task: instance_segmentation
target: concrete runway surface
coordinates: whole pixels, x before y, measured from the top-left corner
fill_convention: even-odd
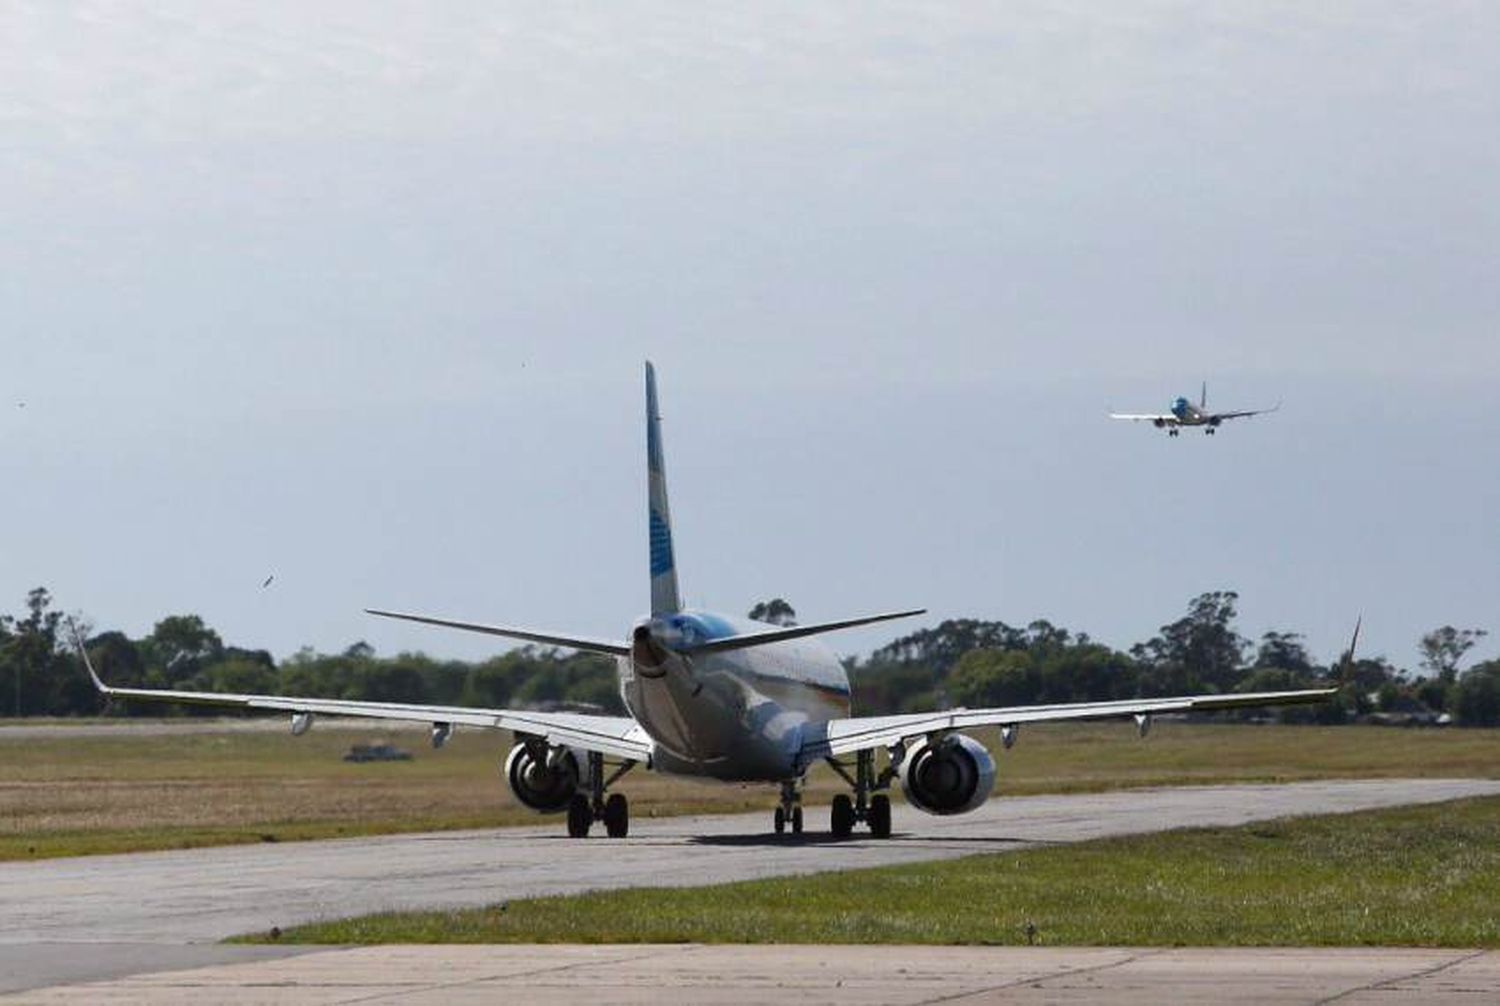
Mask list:
[[[895,838],[880,842],[861,835],[839,843],[815,832],[799,840],[768,835],[768,814],[640,820],[627,841],[566,839],[558,821],[535,827],[220,848],[0,864],[0,992],[219,963],[262,959],[268,954],[306,954],[298,949],[203,946],[231,935],[389,909],[465,906],[539,895],[643,885],[689,885],[937,859],[1179,827],[1234,824],[1289,815],[1338,812],[1500,793],[1500,780],[1368,780],[1266,785],[1163,788],[1080,795],[997,798],[969,816],[935,819],[900,805],[895,810]],[[816,827],[823,809],[808,808]]]
[[[1415,949],[1188,949],[803,946],[512,946],[411,946],[325,950],[288,959],[140,975],[113,981],[48,988],[1,998],[5,1002],[48,1004],[246,1004],[270,1001],[333,1004],[376,1001],[397,1004],[525,1003],[529,1004],[668,1003],[718,1004],[793,1001],[799,1004],[1060,1003],[1067,1002],[1263,1004],[1493,1004],[1500,989],[1500,952]]]

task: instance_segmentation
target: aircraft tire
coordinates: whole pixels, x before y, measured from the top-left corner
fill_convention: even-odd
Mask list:
[[[607,833],[610,838],[625,838],[628,833],[629,818],[627,797],[620,793],[616,793],[609,796],[605,804],[604,817]]]
[[[883,793],[872,796],[869,809],[868,822],[872,836],[876,838],[889,838],[891,833],[891,807],[889,797]]]
[[[774,830],[776,834],[783,834],[786,827],[786,813],[783,807],[778,806],[774,812]]]
[[[855,821],[855,817],[852,802],[849,796],[845,794],[838,794],[833,798],[831,806],[831,831],[834,836],[839,838],[848,837],[852,832]]]
[[[803,811],[801,805],[793,807],[790,817],[791,830],[793,834],[798,835],[802,834],[803,830]]]
[[[573,838],[587,838],[593,819],[593,813],[588,798],[582,794],[574,794],[569,803],[567,813],[567,827],[569,836]]]

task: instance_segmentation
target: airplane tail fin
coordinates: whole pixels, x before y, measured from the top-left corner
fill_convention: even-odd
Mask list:
[[[648,361],[646,365],[649,552],[651,600],[651,615],[656,616],[680,612],[682,606],[677,577],[665,472],[654,366]]]

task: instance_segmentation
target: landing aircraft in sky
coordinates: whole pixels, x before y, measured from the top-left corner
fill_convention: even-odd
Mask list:
[[[1125,414],[1111,413],[1109,418],[1138,421],[1148,421],[1158,428],[1165,428],[1170,436],[1175,437],[1179,435],[1181,427],[1204,427],[1207,435],[1214,435],[1218,427],[1225,420],[1248,417],[1278,411],[1280,403],[1268,409],[1232,411],[1213,414],[1206,409],[1206,381],[1202,386],[1199,404],[1195,405],[1185,397],[1177,397],[1168,412],[1163,414]]]
[[[683,607],[675,560],[654,369],[646,364],[648,539],[651,614],[637,620],[624,641],[371,609],[371,614],[614,656],[627,716],[356,701],[295,696],[208,693],[108,686],[97,675],[81,638],[77,642],[95,687],[106,696],[288,712],[294,736],[307,732],[317,715],[343,715],[430,723],[433,747],[440,747],[458,726],[512,731],[515,740],[503,764],[504,780],[520,803],[542,813],[566,813],[568,835],[583,838],[599,820],[610,837],[625,837],[629,822],[627,799],[614,788],[632,767],[717,780],[779,784],[781,797],[773,819],[775,832],[803,831],[802,784],[810,767],[825,761],[850,787],[831,801],[831,831],[845,837],[862,821],[878,839],[891,835],[890,786],[898,780],[909,803],[930,815],[972,812],[990,796],[997,768],[989,750],[962,730],[997,724],[1008,749],[1023,724],[1132,717],[1143,736],[1153,715],[1323,701],[1334,689],[1191,696],[873,716],[851,716],[849,679],[838,657],[814,637],[840,629],[922,614],[921,608],[805,625],[776,626]]]

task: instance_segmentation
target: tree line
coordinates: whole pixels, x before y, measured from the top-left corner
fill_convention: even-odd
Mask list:
[[[1282,709],[1273,715],[1291,722],[1451,722],[1472,726],[1500,726],[1500,658],[1461,667],[1485,631],[1444,626],[1421,637],[1421,671],[1400,670],[1381,657],[1315,662],[1298,633],[1269,631],[1254,641],[1237,632],[1235,591],[1213,591],[1192,599],[1184,616],[1162,627],[1154,637],[1121,651],[1041,619],[1019,628],[998,620],[956,619],[897,638],[866,657],[847,659],[857,714],[879,714],[949,708],[1113,700],[1195,693],[1223,693],[1337,686],[1337,697],[1325,705]],[[99,673],[113,685],[233,693],[273,693],[371,701],[498,707],[563,708],[623,714],[612,657],[527,646],[482,661],[438,660],[416,652],[382,657],[363,641],[332,655],[305,649],[278,663],[267,650],[228,645],[198,615],[163,617],[143,639],[114,630],[85,632],[85,644]],[[0,709],[15,717],[97,715],[102,706],[76,655],[64,620],[45,588],[29,592],[23,615],[0,615],[0,690],[10,687]],[[129,702],[112,704],[107,715],[222,715],[222,710]],[[750,617],[780,625],[795,624],[795,610],[779,598],[756,605]],[[1241,717],[1270,716],[1267,711],[1246,710]]]

